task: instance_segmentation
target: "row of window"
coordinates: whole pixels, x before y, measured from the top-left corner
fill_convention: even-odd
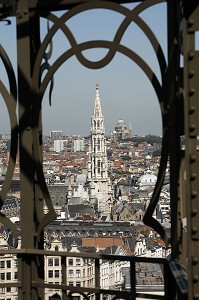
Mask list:
[[[0,279],[3,280],[11,280],[11,272],[6,272],[8,273],[0,273]],[[17,272],[14,272],[14,279],[17,279]]]
[[[86,285],[86,281],[81,282],[83,283],[79,282],[76,282],[76,284],[73,282],[69,282],[69,286],[75,286],[75,285],[80,287],[82,285],[84,288]],[[87,281],[87,286],[89,287],[93,287],[94,285],[94,279],[91,279]]]
[[[49,258],[48,261],[48,266],[59,266],[61,265],[61,261],[60,258]],[[77,265],[75,266],[80,266],[81,264],[81,259],[78,258],[74,259],[73,260],[72,258],[68,260],[68,265],[70,266]]]
[[[61,276],[61,270],[49,270],[48,273],[48,278],[55,278],[53,277],[57,278]],[[68,277],[70,278],[77,277],[81,277],[81,270],[77,270],[79,269],[75,270],[68,270]]]
[[[4,293],[10,293],[10,292],[14,293],[18,291],[18,288],[12,287],[13,288],[9,287],[8,287],[6,288],[0,288],[0,295],[2,295]],[[9,300],[8,297],[7,300]]]
[[[0,268],[11,268],[11,260],[6,260],[8,261],[0,261]]]
[[[1,261],[0,262],[0,269],[7,268],[11,268],[11,264],[12,260],[3,260]],[[15,259],[14,262],[14,268],[17,268],[18,264],[17,259]]]

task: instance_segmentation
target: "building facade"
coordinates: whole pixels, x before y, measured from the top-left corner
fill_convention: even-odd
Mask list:
[[[64,140],[54,140],[54,151],[57,152],[61,152],[64,148]]]
[[[79,140],[74,140],[74,152],[83,151],[84,151],[84,140],[82,139],[77,139]]]

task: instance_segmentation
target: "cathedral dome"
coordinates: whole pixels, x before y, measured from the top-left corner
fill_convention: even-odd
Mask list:
[[[153,171],[148,170],[146,171],[145,171],[144,175],[143,175],[138,179],[137,184],[141,187],[145,187],[154,186],[157,180],[157,177],[151,172]]]

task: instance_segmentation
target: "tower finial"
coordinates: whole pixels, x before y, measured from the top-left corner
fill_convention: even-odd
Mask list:
[[[99,87],[99,84],[97,80],[96,85],[96,89],[100,88]]]

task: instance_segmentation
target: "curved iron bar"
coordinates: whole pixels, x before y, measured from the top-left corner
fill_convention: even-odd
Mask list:
[[[152,216],[158,202],[165,176],[165,172],[167,165],[169,151],[168,146],[168,137],[169,139],[168,132],[168,127],[165,126],[163,134],[162,143],[162,150],[161,154],[160,165],[157,179],[151,199],[148,207],[143,218],[143,222],[147,225],[156,230],[156,232],[160,234],[166,245],[167,247],[169,242],[167,235],[166,237],[166,235],[165,231],[160,223],[154,218]]]
[[[85,4],[80,5],[72,9],[61,17],[60,19],[51,14],[47,16],[54,24],[49,31],[44,40],[41,46],[37,57],[33,77],[36,79],[32,82],[35,82],[38,75],[40,63],[43,51],[46,49],[55,33],[60,29],[64,32],[70,43],[72,48],[67,51],[58,58],[48,72],[39,88],[40,99],[42,99],[45,90],[54,73],[69,57],[75,55],[81,64],[88,68],[97,69],[104,67],[112,60],[116,52],[121,52],[139,65],[151,82],[156,92],[159,102],[162,114],[163,128],[163,137],[162,154],[157,182],[154,191],[148,210],[144,219],[146,223],[157,231],[163,238],[166,241],[165,233],[163,227],[153,219],[152,215],[159,198],[160,193],[163,183],[168,157],[168,150],[167,119],[165,117],[167,113],[167,104],[166,100],[163,96],[166,83],[167,68],[165,58],[161,47],[152,31],[148,26],[137,14],[152,5],[164,2],[162,1],[151,0],[140,4],[136,8],[131,11],[128,9],[112,3],[106,2],[102,3],[100,2],[91,3],[91,5]],[[93,9],[96,8],[104,8],[113,10],[124,14],[126,17],[119,28],[112,42],[104,41],[94,41],[77,44],[73,35],[65,23],[68,19],[85,10]],[[149,39],[155,52],[156,53],[160,68],[162,80],[162,87],[160,84],[156,76],[142,58],[126,47],[119,44],[124,33],[127,28],[133,20],[142,30]],[[102,59],[96,62],[89,61],[82,55],[82,51],[93,48],[105,48],[109,49],[108,54]]]
[[[6,24],[7,25],[11,25],[11,21],[6,19],[0,19],[0,22],[5,22]]]
[[[0,44],[0,57],[2,61],[7,72],[10,88],[10,93],[1,80],[0,82],[0,90],[8,111],[11,127],[11,142],[10,155],[6,175],[0,193],[0,209],[2,206],[4,201],[9,190],[16,162],[16,158],[18,146],[18,125],[16,112],[17,90],[16,80],[13,68],[11,63],[6,53]],[[1,222],[7,226],[13,233],[15,237],[15,245],[16,247],[18,237],[18,233],[16,228],[14,224],[10,220],[7,216],[1,213],[0,218]]]
[[[40,234],[46,225],[50,223],[52,221],[56,219],[56,213],[52,203],[48,189],[46,183],[43,171],[42,163],[42,156],[40,147],[40,143],[39,138],[37,130],[33,135],[34,150],[35,158],[35,166],[37,179],[37,183],[40,189],[40,193],[41,193],[49,210],[47,214],[43,214],[41,220],[38,220],[37,230],[36,231],[37,239],[40,239]],[[35,102],[34,107],[34,116],[35,120],[38,120],[35,122],[38,122],[40,115],[41,107],[41,103],[40,98],[38,98],[37,94],[35,94],[34,101]],[[42,198],[41,196],[40,201]]]
[[[109,9],[122,14],[126,17],[120,26],[114,38],[113,43],[119,44],[122,38],[125,31],[131,22],[134,21],[142,30],[149,39],[155,52],[157,56],[158,62],[160,67],[162,80],[163,80],[166,68],[166,63],[164,55],[162,49],[155,36],[148,26],[137,14],[141,12],[145,9],[152,5],[157,4],[163,2],[162,0],[151,0],[140,4],[135,9],[131,10],[115,3],[105,2],[104,3],[98,2],[90,3],[88,8],[88,4],[83,4],[76,7],[72,9],[68,12],[64,14],[61,18],[56,17],[56,16],[51,14],[49,15],[45,12],[40,12],[40,15],[47,18],[54,23],[49,32],[46,36],[43,41],[38,55],[36,64],[40,64],[43,57],[43,54],[48,46],[52,38],[59,29],[61,29],[68,39],[70,43],[72,48],[77,49],[77,44],[75,39],[69,28],[64,23],[77,14],[86,10],[98,8],[102,8]],[[103,67],[103,60],[109,60],[109,62],[112,60],[116,52],[114,49],[110,49],[109,53],[107,54],[105,58],[97,62],[93,62],[93,68],[97,69]],[[77,58],[82,64],[86,66],[87,59],[82,55],[82,53],[77,51],[75,54]],[[35,77],[39,75],[40,74],[35,74]],[[150,4],[146,6],[146,2]]]
[[[73,298],[72,294],[73,295],[74,294],[78,294],[75,292],[69,292],[67,295],[67,299],[71,299],[72,300]],[[89,300],[90,299],[86,294],[82,292],[83,293],[79,292],[77,293],[82,296],[83,296],[84,299]]]
[[[52,39],[49,44],[49,51],[44,53],[44,56],[43,57],[45,61],[41,66],[40,72],[40,76],[42,77],[42,73],[43,74],[45,70],[49,70],[50,67],[50,63],[49,65],[48,61],[51,57],[52,56],[53,46]],[[50,107],[52,102],[52,100],[51,102],[52,98],[52,93],[54,85],[54,78],[52,77],[50,86],[49,95],[49,101]],[[48,32],[50,28],[49,25],[49,20],[47,20],[47,28]]]
[[[161,103],[164,95],[162,91],[162,88],[156,76],[144,60],[138,55],[127,47],[118,44],[117,48],[117,52],[119,52],[125,55],[131,59],[132,61],[136,62],[146,75],[152,83],[152,84],[160,102]],[[73,49],[69,49],[58,58],[54,63],[46,75],[38,91],[42,97],[49,82],[49,81],[52,77],[58,68],[67,60],[75,54],[74,50]],[[94,48],[112,48],[113,46],[112,42],[106,41],[88,41],[90,42],[85,42],[81,44],[79,44],[80,51],[86,50]],[[93,69],[94,65],[88,61],[86,66]],[[106,64],[102,65],[105,66],[110,62],[106,60]]]

